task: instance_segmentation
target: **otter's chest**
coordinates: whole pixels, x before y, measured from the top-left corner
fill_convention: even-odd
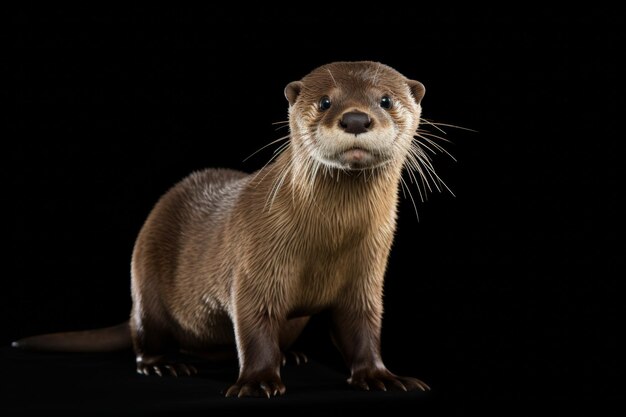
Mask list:
[[[367,256],[367,246],[362,239],[355,236],[352,240],[345,242],[330,242],[326,245],[309,246],[308,250],[301,254],[296,262],[299,266],[298,271],[293,278],[292,285],[292,309],[301,313],[297,315],[307,315],[316,313],[327,308],[333,304],[341,297],[345,296],[364,276],[367,272],[370,262]]]
[[[363,282],[375,279],[382,281],[386,263],[395,229],[395,212],[391,206],[378,213],[369,207],[364,200],[363,207],[348,209],[344,206],[322,207],[312,206],[310,212],[298,214],[297,218],[307,220],[292,223],[282,230],[283,234],[274,242],[282,248],[272,253],[289,254],[281,257],[281,262],[290,272],[286,278],[289,309],[303,315],[313,314],[329,307],[341,300],[351,297]]]

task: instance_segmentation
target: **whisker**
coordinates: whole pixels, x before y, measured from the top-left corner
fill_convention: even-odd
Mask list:
[[[289,172],[291,167],[291,163],[290,163],[285,165],[285,166],[277,176],[277,178],[275,179],[268,197],[268,199],[271,194],[271,199],[268,211],[271,211],[274,202],[279,190],[283,184],[288,172]],[[265,205],[267,207],[267,199]]]
[[[425,168],[428,175],[433,181],[433,183],[440,193],[441,191],[441,187],[440,189],[439,184],[446,188],[451,195],[456,196],[443,180],[439,177],[431,163],[421,159],[419,155],[415,155],[421,163],[424,168]]]
[[[416,132],[417,133],[424,135],[426,135],[448,143],[452,143],[452,141],[442,136],[437,135],[429,131],[421,129],[417,129]]]
[[[327,70],[336,88],[337,87],[338,89],[338,85],[331,71],[327,67]]]
[[[417,138],[418,137],[424,140],[434,147],[435,148],[444,153],[454,161],[457,162],[457,160],[451,153],[431,139],[428,138],[421,135],[422,134],[417,134],[416,137],[415,137],[420,144],[422,146],[426,147],[426,145],[418,139]]]
[[[441,131],[445,134],[446,132],[439,128],[438,126],[441,126],[454,128],[473,132],[478,133],[478,131],[473,129],[464,127],[457,125],[445,123],[437,122],[435,122],[431,120],[426,119],[422,117],[421,120],[426,122],[427,124],[431,125]]]
[[[401,189],[403,196],[403,198],[407,199],[407,195],[405,189],[404,181],[401,181]]]
[[[403,187],[406,187],[406,191],[408,192],[410,199],[413,205],[417,220],[419,221],[419,215],[417,210],[417,206],[408,186],[405,181],[402,177],[400,177],[401,183],[402,185],[403,183]]]
[[[321,165],[319,161],[315,160],[313,165],[314,165],[311,176],[312,180],[311,187],[312,190],[314,190],[315,182],[320,165]]]
[[[284,128],[288,128],[289,126],[289,122],[290,121],[287,120],[283,121],[273,122],[272,125],[281,125],[277,127],[273,130],[277,131]]]
[[[410,151],[407,158],[408,164],[408,174],[414,178],[420,194],[420,198],[422,202],[427,200],[427,195],[426,190],[432,192],[432,189],[424,172],[420,163],[414,155]],[[424,195],[419,186],[419,183],[415,177],[413,171],[416,171],[419,175],[422,185],[424,189]]]
[[[422,148],[424,148],[429,151],[434,155],[438,154],[437,153],[436,151],[431,148],[426,144],[418,140],[420,138],[424,139],[419,135],[417,135],[413,137],[418,143],[419,141],[419,146]]]
[[[265,170],[266,167],[281,154],[285,150],[289,148],[289,146],[285,146],[282,151],[274,154],[265,164],[255,175],[251,181],[251,183],[255,183],[256,179],[260,174],[263,171],[267,171],[263,176],[260,181],[256,183],[255,188],[257,187],[260,182],[262,182],[269,173],[272,170],[270,169]],[[288,145],[291,142],[287,142]]]
[[[286,142],[282,144],[279,147],[272,152],[275,153],[273,154],[282,152],[282,150],[288,146],[290,142]]]
[[[441,178],[436,171],[433,164],[433,158],[429,155],[445,154],[455,162],[458,160],[444,147],[438,141],[453,143],[448,139],[438,134],[425,129],[420,125],[414,135],[414,140],[409,143],[407,148],[399,144],[396,146],[406,155],[406,159],[404,163],[404,168],[411,183],[415,183],[421,202],[427,201],[428,195],[436,190],[441,193],[445,190],[455,197],[455,195],[451,188]],[[446,131],[441,127],[447,127],[460,129],[475,132],[475,130],[451,124],[435,122],[424,118],[420,118],[424,125],[428,125],[442,134],[447,135]],[[406,178],[402,174],[400,181],[403,197],[405,198],[408,193],[418,219],[419,220],[416,203]]]
[[[439,187],[439,183],[441,182],[440,178],[434,173],[434,168],[433,168],[431,163],[420,156],[421,155],[416,154],[414,156],[416,157],[419,163],[425,170],[424,172],[428,175],[428,177],[432,180],[433,184],[438,191],[439,192],[441,192],[441,188]]]
[[[423,122],[434,127],[436,129],[440,131],[441,133],[446,134],[447,134],[444,130],[438,127],[438,124],[425,118],[421,117],[419,122]]]
[[[444,123],[435,123],[439,126],[442,126],[454,128],[471,132],[478,133],[478,131],[474,129],[464,127],[456,125]]]
[[[249,159],[264,149],[278,142],[288,139],[290,136],[290,134],[288,134],[269,143],[263,146],[251,154],[242,161],[243,162],[247,161]]]
[[[378,77],[379,71],[381,67],[381,65],[382,64],[378,63],[375,73],[372,80],[372,84],[375,85],[376,85],[377,81],[378,81]]]

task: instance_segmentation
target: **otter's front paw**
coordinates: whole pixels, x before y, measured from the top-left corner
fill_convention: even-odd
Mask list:
[[[373,390],[385,391],[390,390],[412,391],[414,390],[429,391],[430,387],[425,383],[419,379],[408,377],[403,377],[397,376],[385,369],[378,370],[365,370],[353,373],[351,377],[348,379],[348,383],[352,386],[359,389],[368,391]]]
[[[287,391],[279,376],[276,375],[260,374],[248,377],[240,377],[236,383],[227,390],[225,396],[228,397],[268,397],[282,395]]]

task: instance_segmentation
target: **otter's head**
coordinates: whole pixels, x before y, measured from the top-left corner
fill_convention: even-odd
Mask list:
[[[395,161],[401,165],[407,156],[419,123],[421,111],[420,102],[426,90],[420,82],[408,79],[390,67],[379,63],[365,62],[338,62],[318,67],[300,81],[291,82],[285,89],[285,95],[290,105],[289,109],[292,146],[298,149],[297,155],[305,155],[311,160],[330,168],[349,170],[371,169],[387,165]]]

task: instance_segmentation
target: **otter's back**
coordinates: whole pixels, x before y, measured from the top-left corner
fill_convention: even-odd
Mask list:
[[[169,283],[179,275],[192,273],[193,266],[183,260],[188,259],[197,260],[217,236],[239,195],[248,175],[239,171],[224,169],[208,169],[193,173],[178,183],[162,196],[149,215],[137,239],[133,256],[133,270],[134,280],[157,282],[161,284]]]

